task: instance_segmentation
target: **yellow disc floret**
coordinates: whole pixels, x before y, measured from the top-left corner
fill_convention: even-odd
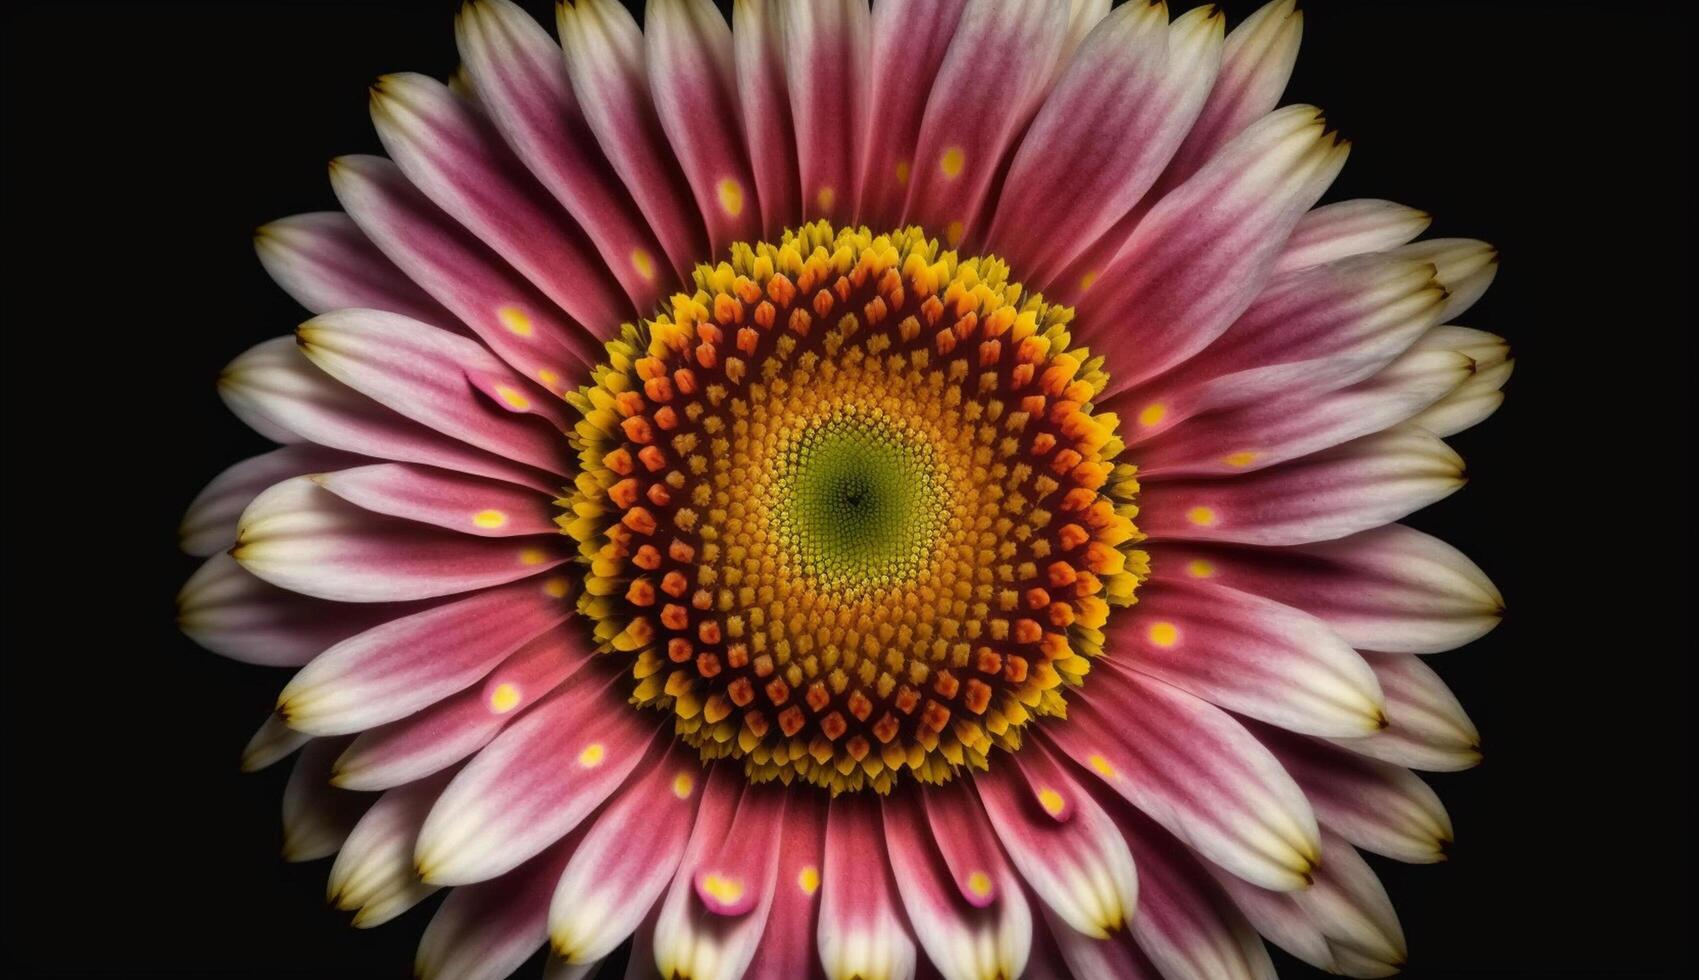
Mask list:
[[[1106,380],[1100,359],[1068,346],[1071,310],[1026,294],[997,258],[960,258],[914,227],[882,235],[818,222],[769,243],[733,245],[730,261],[695,269],[695,293],[674,295],[670,313],[625,328],[588,385],[568,397],[582,414],[574,439],[583,464],[559,522],[578,542],[588,573],[579,605],[603,651],[632,658],[634,704],[672,712],[678,734],[709,758],[739,756],[752,780],[801,778],[834,789],[889,788],[905,769],[923,781],[942,782],[966,764],[983,768],[994,745],[1014,750],[1030,717],[1063,712],[1065,686],[1080,684],[1101,647],[1109,606],[1130,604],[1148,569],[1136,526],[1134,467],[1118,463],[1117,418],[1092,407]]]

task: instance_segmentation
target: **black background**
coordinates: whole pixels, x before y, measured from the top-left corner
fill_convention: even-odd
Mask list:
[[[326,862],[290,867],[279,860],[278,800],[287,766],[244,777],[235,758],[287,675],[206,655],[174,632],[173,594],[195,564],[175,551],[176,519],[199,486],[228,463],[266,447],[221,407],[212,384],[221,365],[256,341],[290,330],[304,314],[267,280],[250,250],[251,229],[280,215],[335,207],[323,170],[331,155],[378,151],[366,117],[365,85],[387,70],[452,71],[454,3],[24,4],[6,14],[4,68],[4,516],[4,957],[9,975],[406,976],[424,913],[369,933],[352,930],[322,900]],[[1460,834],[1449,864],[1410,868],[1379,861],[1411,943],[1410,977],[1658,974],[1689,960],[1692,812],[1687,748],[1691,643],[1691,281],[1687,78],[1691,31],[1674,5],[1306,2],[1305,46],[1287,100],[1320,103],[1356,148],[1331,197],[1388,196],[1437,214],[1431,234],[1485,237],[1504,254],[1497,285],[1463,322],[1508,336],[1520,361],[1504,409],[1453,442],[1470,463],[1471,486],[1412,520],[1468,551],[1503,587],[1510,609],[1504,627],[1469,649],[1433,658],[1484,731],[1487,761],[1473,772],[1434,776]],[[1235,24],[1254,4],[1227,3]],[[1282,958],[1284,976],[1312,975]],[[547,3],[527,3],[552,28]]]

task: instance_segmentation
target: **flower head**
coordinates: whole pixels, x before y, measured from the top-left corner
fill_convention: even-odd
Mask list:
[[[1427,216],[1382,200],[1317,205],[1348,151],[1310,106],[1277,107],[1302,25],[1291,1],[1267,5],[1229,33],[1212,7],[1171,18],[1161,4],[739,0],[729,25],[707,0],[650,0],[644,29],[609,0],[561,5],[558,44],[508,0],[477,0],[456,21],[463,68],[449,84],[403,74],[374,85],[371,114],[391,158],[343,157],[330,170],[344,212],[300,215],[260,230],[261,261],[315,317],[236,359],[219,383],[232,410],[283,447],[228,469],[190,507],[184,547],[209,558],[181,593],[183,628],[217,653],[299,668],[243,760],[254,769],[301,750],[284,802],[288,858],[336,856],[329,897],[364,927],[394,918],[441,886],[457,886],[425,932],[417,965],[424,976],[502,977],[548,942],[555,976],[580,976],[630,938],[636,970],[671,977],[910,977],[926,962],[944,977],[1259,976],[1271,969],[1257,933],[1308,962],[1347,975],[1384,976],[1405,957],[1396,915],[1359,849],[1410,861],[1439,861],[1452,832],[1443,807],[1410,769],[1463,769],[1480,758],[1476,730],[1420,655],[1464,645],[1498,622],[1499,593],[1467,558],[1396,520],[1461,486],[1462,463],[1441,439],[1490,415],[1511,365],[1499,339],[1451,323],[1491,282],[1497,255],[1473,240],[1416,241]]]

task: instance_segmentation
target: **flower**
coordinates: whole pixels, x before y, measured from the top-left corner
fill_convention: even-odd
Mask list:
[[[560,46],[508,0],[478,0],[456,22],[463,68],[449,84],[401,74],[374,85],[371,113],[390,158],[342,157],[330,169],[343,212],[288,217],[259,231],[262,263],[315,317],[236,358],[219,382],[231,410],[282,447],[228,469],[189,508],[183,544],[206,561],[181,591],[182,628],[207,648],[243,661],[300,667],[244,757],[256,769],[301,750],[283,800],[288,858],[336,856],[329,897],[366,927],[456,885],[425,931],[417,965],[429,977],[502,977],[549,942],[552,976],[582,976],[633,935],[637,968],[688,977],[909,977],[924,958],[944,977],[1263,976],[1273,969],[1258,933],[1304,961],[1356,977],[1393,973],[1406,953],[1394,910],[1359,850],[1417,863],[1442,859],[1452,828],[1434,793],[1409,771],[1462,769],[1479,761],[1478,733],[1422,655],[1462,646],[1496,625],[1502,601],[1480,570],[1447,544],[1393,522],[1462,486],[1462,462],[1441,440],[1493,412],[1512,364],[1499,337],[1451,324],[1491,283],[1497,253],[1474,240],[1419,241],[1427,215],[1377,199],[1316,206],[1348,150],[1311,106],[1275,107],[1295,57],[1302,20],[1291,1],[1270,3],[1226,35],[1220,13],[1133,2],[737,2],[729,26],[707,0],[651,0],[645,30],[609,0],[560,7]]]

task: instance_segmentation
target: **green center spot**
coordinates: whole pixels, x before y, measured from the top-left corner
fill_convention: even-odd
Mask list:
[[[774,516],[776,535],[800,572],[821,587],[856,595],[911,579],[919,573],[944,524],[947,500],[937,451],[923,436],[894,421],[879,409],[844,408],[799,430],[780,452]]]

